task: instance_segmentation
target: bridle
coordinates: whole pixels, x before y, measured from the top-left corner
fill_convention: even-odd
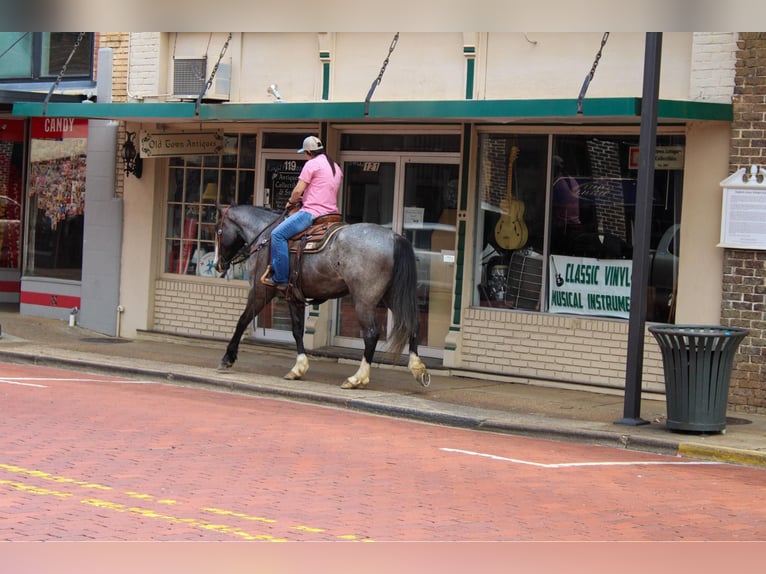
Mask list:
[[[228,268],[235,264],[247,259],[247,255],[242,254],[242,249],[239,250],[231,260],[227,261],[223,258],[222,251],[222,238],[223,228],[230,206],[224,208],[222,213],[220,222],[216,230],[215,243],[215,252],[216,270],[221,274],[220,277],[223,277]]]
[[[256,252],[262,247],[269,242],[270,238],[268,237],[256,245],[261,236],[268,232],[284,219],[286,215],[286,211],[274,222],[266,227],[253,238],[250,242],[246,242],[228,262],[223,259],[221,245],[223,229],[230,206],[227,206],[222,213],[220,223],[216,231],[215,252],[216,269],[221,273],[222,278],[226,271],[230,267],[248,260],[250,256]]]

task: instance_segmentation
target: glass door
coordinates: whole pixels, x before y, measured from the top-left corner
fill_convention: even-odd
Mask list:
[[[398,160],[381,162],[379,158],[361,158],[350,161],[343,161],[344,185],[341,201],[341,207],[345,220],[350,223],[370,222],[389,227],[393,227],[395,198],[397,188]],[[359,324],[356,318],[353,300],[349,295],[338,301],[333,344],[355,348],[363,348]],[[388,314],[385,308],[380,304],[375,314],[380,332],[380,341],[385,342],[389,331]]]
[[[456,224],[459,183],[459,165],[455,163],[436,163],[418,158],[408,158],[404,160],[403,188],[402,233],[409,239],[415,249],[418,275],[418,299],[420,311],[420,331],[419,344],[430,351],[421,354],[431,354],[431,348],[440,356],[449,330],[454,286]]]
[[[449,329],[452,298],[454,290],[455,232],[459,175],[459,163],[453,158],[377,154],[373,157],[356,156],[343,162],[344,182],[342,205],[345,218],[349,223],[371,222],[390,227],[410,240],[416,252],[418,279],[418,301],[420,312],[419,344],[421,355],[440,357],[443,353],[444,341]],[[338,303],[333,344],[358,348],[363,347],[351,297],[345,297]],[[383,347],[390,328],[390,316],[382,305],[378,313],[378,325],[381,332],[379,347]]]
[[[293,153],[266,152],[262,154],[260,170],[261,176],[257,198],[257,204],[277,210],[283,210],[297,181],[306,159]],[[252,332],[253,338],[272,341],[293,342],[288,305],[283,298],[274,298],[259,314],[253,324]]]

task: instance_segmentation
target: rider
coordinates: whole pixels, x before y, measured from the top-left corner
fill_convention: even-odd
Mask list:
[[[271,263],[261,279],[261,283],[275,287],[280,290],[286,289],[289,273],[289,256],[287,240],[296,234],[307,229],[317,217],[338,212],[337,196],[343,177],[340,166],[327,156],[321,140],[314,136],[309,136],[304,139],[302,148],[296,151],[309,157],[302,169],[298,181],[291,194],[287,204],[287,208],[302,201],[300,209],[290,215],[271,232]],[[273,269],[273,275],[269,275]]]

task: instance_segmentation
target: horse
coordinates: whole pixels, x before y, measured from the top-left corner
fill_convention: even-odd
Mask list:
[[[371,367],[380,332],[375,320],[375,310],[379,302],[392,311],[394,320],[388,350],[398,359],[407,343],[409,352],[408,368],[417,382],[426,388],[430,383],[430,374],[417,353],[419,323],[416,288],[417,281],[415,253],[411,244],[406,238],[390,229],[373,223],[355,223],[342,225],[329,239],[322,251],[302,253],[296,270],[295,259],[291,254],[290,284],[286,296],[297,353],[295,365],[283,378],[291,380],[301,379],[308,371],[309,365],[303,341],[306,303],[318,304],[350,294],[361,329],[364,343],[364,353],[357,371],[340,385],[344,389],[363,389],[369,384]],[[270,262],[270,233],[287,213],[250,205],[235,205],[225,207],[217,206],[215,270],[223,276],[234,261],[246,261],[250,288],[245,309],[241,315],[218,368],[224,370],[231,368],[237,359],[241,337],[247,327],[261,311],[278,293],[276,288],[259,282]],[[297,296],[290,293],[297,276],[299,280],[299,291]]]

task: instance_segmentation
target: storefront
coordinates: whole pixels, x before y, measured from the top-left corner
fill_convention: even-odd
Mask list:
[[[492,378],[620,388],[624,383],[633,245],[641,99],[634,96],[641,83],[608,69],[600,96],[587,99],[582,114],[571,96],[569,70],[551,55],[572,43],[555,35],[544,37],[548,51],[539,50],[518,35],[449,34],[409,38],[408,65],[426,75],[414,87],[401,75],[392,77],[391,90],[368,104],[355,95],[359,57],[377,38],[367,35],[233,36],[229,90],[212,90],[232,101],[158,101],[156,96],[129,103],[48,106],[48,116],[117,120],[133,134],[143,159],[142,173],[124,178],[124,217],[119,296],[121,336],[135,337],[145,331],[210,338],[222,343],[231,336],[250,288],[241,267],[224,279],[213,274],[215,205],[233,201],[281,209],[303,163],[296,151],[306,135],[317,134],[346,174],[338,202],[348,222],[369,221],[392,227],[408,237],[418,251],[422,354],[441,359],[454,372],[478,372]],[[727,176],[732,104],[688,100],[688,83],[671,77],[659,102],[654,184],[652,192],[651,275],[647,289],[647,322],[719,322],[721,249],[716,248],[720,214],[720,180]],[[307,349],[361,347],[347,300],[307,307]],[[255,51],[251,40],[277,57],[279,46],[292,46],[289,61],[301,66],[303,82],[281,88],[291,100],[266,94],[264,79],[280,70],[272,67],[255,76],[245,75]],[[171,35],[156,37],[163,61],[178,67],[211,42],[212,35]],[[249,336],[267,342],[292,343],[285,308],[278,300],[258,317]],[[688,79],[692,66],[687,53],[694,39],[682,33],[671,37],[669,69]],[[530,59],[522,68],[531,81],[511,79],[500,47],[512,45]],[[648,343],[644,365],[645,389],[662,388],[660,357]],[[621,62],[639,70],[641,38],[627,36],[616,46]],[[443,67],[422,63],[422,46],[442,47]],[[545,70],[532,62],[559,66],[555,84],[537,82]],[[14,105],[15,116],[40,117],[40,105]],[[468,66],[476,57],[476,40],[482,53],[482,67]],[[164,78],[145,90],[163,94]],[[381,308],[379,322],[384,335],[389,319]],[[157,137],[171,142],[160,153]],[[315,66],[317,38],[322,72]],[[154,149],[141,146],[146,137]]]

